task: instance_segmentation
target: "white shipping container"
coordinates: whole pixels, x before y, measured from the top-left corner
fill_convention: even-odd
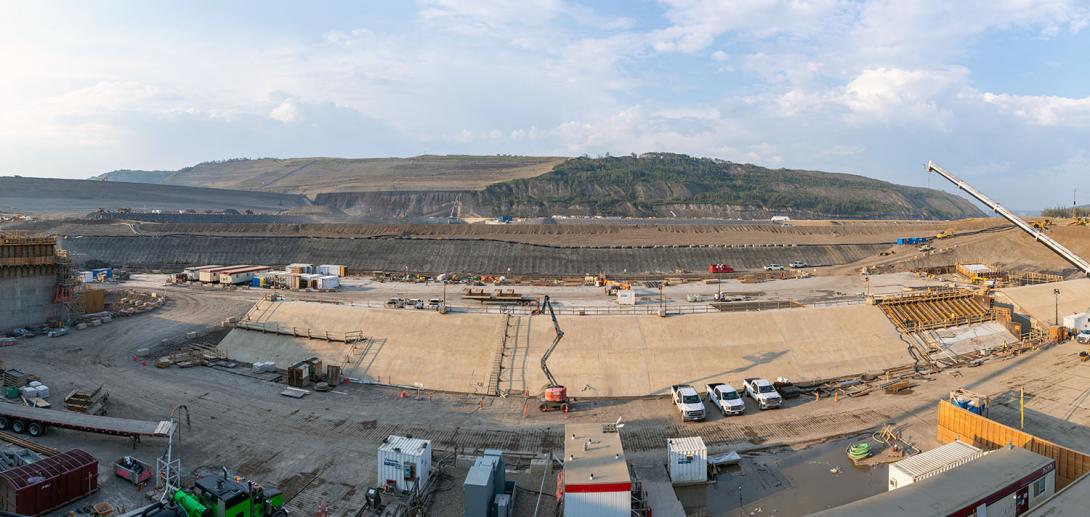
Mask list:
[[[692,437],[668,439],[668,454],[669,472],[671,480],[674,485],[696,484],[707,482],[707,449],[701,437]]]
[[[401,491],[412,491],[423,485],[429,477],[432,460],[432,449],[430,440],[416,439],[390,435],[379,448],[377,461],[378,475],[378,483],[383,486],[390,485]]]
[[[636,305],[636,295],[634,290],[621,290],[617,292],[617,302],[621,305]]]
[[[960,441],[950,443],[891,464],[888,471],[889,483],[887,490],[891,491],[941,473],[979,458],[985,454],[978,448]]]
[[[331,276],[323,276],[318,278],[319,285],[319,289],[333,289],[339,287],[339,277],[330,275]]]
[[[345,266],[341,265],[319,265],[318,268],[318,273],[325,275],[329,275],[341,277],[344,276]]]
[[[1077,313],[1063,317],[1063,326],[1075,333],[1077,333],[1084,329],[1089,328],[1088,323],[1090,319],[1090,314],[1083,312],[1085,313]]]

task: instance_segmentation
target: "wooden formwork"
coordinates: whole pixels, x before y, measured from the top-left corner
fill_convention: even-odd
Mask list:
[[[1090,455],[1051,442],[967,411],[944,400],[938,403],[937,430],[937,440],[943,443],[948,443],[958,440],[986,450],[996,449],[1010,444],[1056,460],[1056,490],[1061,489],[1080,477],[1090,471]]]
[[[914,332],[993,320],[994,316],[989,308],[990,302],[987,298],[981,297],[971,290],[941,290],[875,298],[876,305],[880,306],[888,318],[903,332]]]

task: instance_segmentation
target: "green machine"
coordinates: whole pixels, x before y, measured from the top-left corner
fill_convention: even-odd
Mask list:
[[[210,475],[198,479],[191,494],[179,489],[174,495],[173,500],[176,505],[184,510],[187,517],[286,517],[288,513],[284,506],[284,497],[282,492],[275,488],[267,488],[253,482],[240,478],[229,479],[225,468],[222,476]]]

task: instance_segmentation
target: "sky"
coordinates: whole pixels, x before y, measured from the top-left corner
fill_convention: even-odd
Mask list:
[[[0,3],[0,174],[80,178],[115,169],[176,169],[204,161],[240,157],[375,157],[431,154],[616,155],[656,151],[685,153],[765,166],[849,172],[895,182],[954,191],[945,181],[924,172],[931,159],[1014,209],[1070,205],[1076,185],[1084,184],[1081,205],[1090,199],[1090,1],[980,0],[843,1],[839,0],[602,0],[453,0],[314,2],[240,1],[26,1]]]

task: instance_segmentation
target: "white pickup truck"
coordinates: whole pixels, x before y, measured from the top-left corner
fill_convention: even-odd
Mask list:
[[[703,421],[705,418],[705,408],[702,399],[694,388],[689,385],[673,385],[671,389],[674,402],[681,414],[682,421]]]
[[[722,383],[710,383],[705,386],[707,396],[707,400],[720,409],[724,416],[733,415],[739,415],[745,412],[745,404],[739,393],[730,384]]]
[[[746,394],[756,402],[761,410],[780,407],[782,402],[782,398],[771,383],[767,379],[761,378],[749,378],[744,380],[744,387]]]

